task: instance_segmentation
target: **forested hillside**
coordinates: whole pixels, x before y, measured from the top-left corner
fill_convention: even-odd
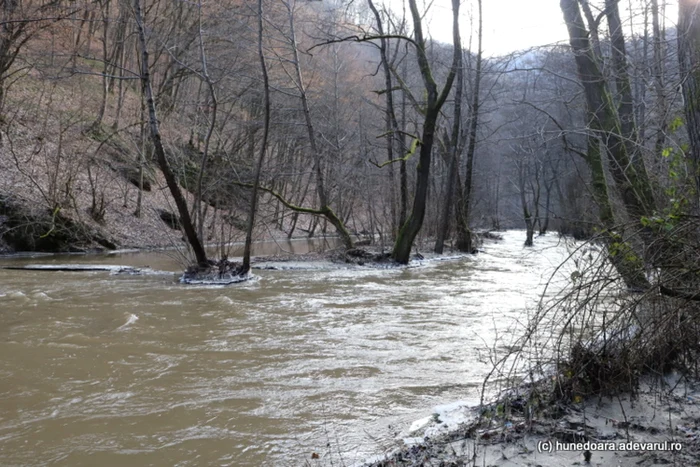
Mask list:
[[[392,454],[373,465],[515,465],[529,455],[561,466],[564,452],[597,463],[603,453],[621,465],[697,465],[700,451],[697,404],[700,355],[700,0],[489,0],[394,1],[358,0],[0,0],[0,248],[1,352],[11,357],[0,368],[8,389],[0,392],[0,439],[10,463],[287,465],[303,453],[304,465],[350,465],[346,453],[366,460],[389,434]],[[562,40],[495,56],[491,31],[500,22],[524,26],[506,37],[516,50],[537,17],[559,18]],[[250,260],[255,240],[320,237],[329,251],[294,258],[278,244],[280,257]],[[165,254],[51,257],[44,262],[4,253],[85,251],[172,246],[180,264],[161,261]],[[445,403],[447,397],[468,399],[421,415],[417,425],[405,418],[415,405]],[[533,5],[531,15],[510,22],[506,6],[493,15],[492,4]],[[678,446],[656,454],[635,444],[649,438]],[[579,447],[570,442],[618,439],[623,447]],[[468,426],[443,415],[471,407]],[[604,396],[612,396],[613,412],[598,412]],[[542,437],[536,446],[517,443],[533,434]],[[365,439],[342,437],[351,424]],[[476,457],[480,448],[494,454],[493,462]],[[175,286],[173,268],[186,269]]]
[[[2,238],[5,250],[59,250],[187,244],[201,263],[198,245],[242,240],[248,229],[250,239],[338,234],[347,248],[353,247],[354,234],[369,234],[405,263],[416,240],[436,239],[435,249],[441,252],[445,243],[472,252],[472,228],[527,228],[526,245],[538,234],[554,229],[585,239],[605,229],[609,241],[624,249],[646,248],[618,241],[627,234],[613,227],[631,222],[646,232],[689,213],[696,204],[696,84],[695,5],[683,3],[679,34],[659,2],[561,1],[561,12],[569,27],[570,41],[498,57],[483,57],[481,4],[476,0],[461,12],[454,2],[453,45],[433,42],[418,5],[392,11],[384,4],[309,2],[195,2],[104,0],[75,2],[27,1],[3,2],[0,68]]]

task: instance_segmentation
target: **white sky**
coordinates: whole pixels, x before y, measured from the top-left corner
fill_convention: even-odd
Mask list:
[[[551,44],[562,41],[568,43],[568,37],[558,0],[483,0],[483,47],[485,55],[489,56],[506,54],[512,51],[524,49],[535,46]],[[451,0],[434,0],[429,16],[429,31],[435,39],[445,42],[452,42],[451,11]],[[472,29],[469,16],[476,11],[476,2],[472,0],[463,0],[461,8],[462,18],[461,26],[462,40],[466,48]],[[665,13],[667,27],[677,23],[677,1],[668,0]],[[642,0],[621,0],[620,7],[624,22],[628,15],[627,10],[630,2],[635,6],[640,4]],[[628,36],[630,30],[630,24],[626,22],[625,31]],[[641,17],[636,16],[635,23],[642,22]],[[476,35],[474,35],[474,50],[476,47]],[[594,5],[599,3],[595,0],[590,3]],[[476,23],[473,29],[476,31]]]

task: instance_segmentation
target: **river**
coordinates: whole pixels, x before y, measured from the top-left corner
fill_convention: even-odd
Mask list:
[[[415,267],[396,269],[349,268],[320,264],[309,270],[258,270],[258,280],[224,288],[181,286],[174,278],[181,266],[167,254],[151,252],[104,256],[51,256],[0,260],[0,265],[51,264],[122,264],[174,272],[166,275],[124,276],[100,272],[64,272],[0,270],[0,465],[122,466],[127,465],[200,465],[269,466],[304,465],[314,451],[337,465],[350,465],[380,451],[382,444],[416,420],[431,414],[431,407],[456,400],[476,400],[483,377],[490,369],[488,348],[508,344],[519,330],[526,309],[533,308],[551,274],[569,249],[554,235],[537,238],[535,248],[523,249],[524,232],[508,231],[502,241],[486,243],[481,254],[457,260],[425,262]]]

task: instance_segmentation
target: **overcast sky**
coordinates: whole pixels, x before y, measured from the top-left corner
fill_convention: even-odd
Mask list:
[[[545,45],[563,41],[568,42],[567,32],[559,5],[559,0],[483,0],[484,31],[483,44],[484,51],[487,56],[500,55],[534,46]],[[429,30],[434,38],[446,42],[452,42],[451,19],[451,0],[434,0],[429,17]],[[476,2],[472,0],[462,0],[462,21],[461,25],[464,47],[468,45],[469,35],[472,29],[468,19]],[[667,27],[677,22],[677,2],[669,1],[666,10]],[[630,0],[620,0],[621,14],[626,17]],[[633,5],[638,5],[641,0],[631,0]],[[629,35],[629,22],[624,27]],[[641,22],[641,17],[637,17],[637,22]]]

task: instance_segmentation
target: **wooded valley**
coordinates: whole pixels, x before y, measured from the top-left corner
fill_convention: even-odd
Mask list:
[[[417,1],[403,5],[313,2],[195,2],[102,0],[78,2],[55,1],[4,1],[0,55],[0,108],[2,112],[2,180],[3,238],[8,250],[67,250],[99,244],[106,248],[163,244],[153,227],[181,230],[194,263],[207,264],[204,244],[219,244],[222,256],[232,240],[336,234],[348,249],[360,235],[382,245],[398,263],[407,263],[416,240],[435,242],[430,248],[441,253],[447,244],[467,253],[476,250],[472,229],[526,228],[525,245],[532,245],[534,235],[553,229],[578,238],[598,237],[608,244],[619,272],[630,287],[649,287],[643,268],[651,251],[674,249],[673,258],[689,260],[674,235],[691,235],[698,203],[698,82],[698,13],[695,1],[681,0],[679,21],[666,17],[666,4],[658,1],[560,1],[570,40],[496,57],[484,55],[482,3],[453,1],[452,45],[433,41]]]

